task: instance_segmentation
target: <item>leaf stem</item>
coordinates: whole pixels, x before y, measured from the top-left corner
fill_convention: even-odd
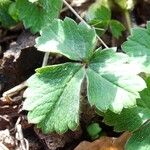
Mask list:
[[[131,34],[132,22],[131,21],[130,14],[128,10],[125,10],[124,13],[126,21],[127,28],[129,33]]]
[[[72,12],[79,20],[85,24],[90,27],[90,25],[78,14],[68,2],[65,1],[67,0],[63,0],[64,3]],[[102,39],[96,34],[97,39],[102,43],[105,48],[109,48],[108,47]]]
[[[47,65],[49,56],[49,52],[46,52],[43,59],[42,67]]]

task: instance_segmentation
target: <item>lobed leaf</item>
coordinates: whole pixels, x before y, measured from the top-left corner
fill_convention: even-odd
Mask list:
[[[122,47],[124,51],[125,52],[130,56],[133,61],[137,63],[137,65],[141,67],[141,72],[143,72],[150,73],[150,22],[148,22],[147,27],[146,29],[138,27],[138,28],[133,29],[131,37],[130,35],[128,39],[122,46]]]
[[[59,20],[55,20],[52,24],[42,30],[41,35],[36,41],[36,46],[40,51],[49,52],[58,53],[62,54],[70,59],[80,61],[87,61],[92,56],[94,48],[95,48],[96,44],[96,37],[95,30],[81,23],[78,25],[71,19],[67,18],[63,21]]]
[[[28,119],[30,123],[38,124],[38,127],[42,128],[43,132],[47,133],[55,131],[59,133],[63,133],[67,131],[68,129],[75,130],[77,127],[79,123],[79,115],[80,101],[79,103],[80,95],[80,88],[84,75],[84,70],[80,64],[72,63],[67,63],[65,64],[57,65],[44,67],[36,70],[36,74],[31,77],[28,81],[28,87],[24,94],[25,98],[26,96],[26,101],[24,102],[23,109],[24,109],[29,111],[28,115]]]
[[[101,115],[104,117],[104,122],[109,125],[112,126],[114,126],[115,131],[121,132],[124,131],[134,131],[140,127],[143,124],[150,119],[150,103],[149,99],[150,95],[150,88],[149,84],[150,78],[148,77],[149,78],[145,79],[147,84],[147,88],[143,89],[140,93],[140,99],[137,100],[137,106],[132,108],[125,109],[124,108],[120,114],[116,114],[111,111],[108,111],[105,113]]]
[[[136,105],[136,98],[139,98],[139,94],[138,92],[142,90],[146,87],[146,85],[143,79],[137,75],[140,71],[134,64],[127,63],[129,58],[125,54],[121,53],[117,53],[112,50],[106,50],[102,51],[96,51],[86,72],[87,79],[88,83],[88,99],[91,105],[95,105],[98,109],[102,111],[106,111],[107,109],[111,109],[112,111],[117,113],[121,112],[123,108],[127,108]]]
[[[139,107],[127,108],[129,109],[123,109],[121,113],[119,114],[114,113],[110,111],[106,112],[103,116],[104,116],[104,121],[107,125],[114,126],[114,130],[117,132],[130,131],[134,131],[140,127],[142,125],[148,120],[150,119],[150,109],[141,107],[137,106]]]
[[[143,125],[139,130],[135,131],[131,137],[126,144],[125,149],[126,150],[149,150],[150,148],[150,121],[149,121]]]
[[[56,18],[58,18],[58,16],[62,6],[62,0],[40,0],[36,1],[30,0],[32,1],[24,0],[17,0],[17,6],[19,14],[20,19],[23,20],[24,25],[26,28],[30,28],[33,33],[39,32],[42,28],[48,25]]]

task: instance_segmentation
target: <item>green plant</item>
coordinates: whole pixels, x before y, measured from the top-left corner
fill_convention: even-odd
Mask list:
[[[53,20],[53,19],[57,18],[60,12],[62,5],[62,0],[16,0],[16,7],[17,7],[20,20],[23,21],[25,28],[30,28],[33,33],[39,32],[42,28],[50,24]]]
[[[94,104],[99,110],[104,112],[109,109],[116,113],[120,113],[123,108],[127,108],[136,105],[136,99],[141,97],[138,92],[146,88],[145,82],[138,74],[141,70],[134,64],[126,54],[116,52],[112,49],[106,49],[102,50],[98,49],[94,51],[96,44],[96,37],[95,30],[90,28],[84,24],[77,25],[73,20],[66,18],[64,21],[56,20],[48,27],[42,30],[41,35],[36,41],[36,46],[39,50],[47,52],[59,53],[75,61],[69,63],[45,67],[36,70],[37,73],[29,80],[29,86],[25,93],[26,100],[23,108],[29,111],[28,118],[30,123],[37,123],[40,128],[46,133],[54,131],[61,133],[65,133],[68,129],[75,130],[79,124],[80,104],[79,96],[82,81],[86,76],[87,82],[87,89],[88,100],[92,107]],[[62,119],[64,115],[66,118]]]
[[[12,18],[15,17],[13,16],[15,15],[10,13],[13,11],[9,11],[11,6],[15,3],[10,0],[0,0],[0,24],[2,24],[2,26],[10,28],[9,27],[15,26],[14,25],[16,24],[16,20]],[[12,8],[10,9],[12,10]]]
[[[101,5],[98,3],[94,3],[89,9],[86,16],[86,20],[90,23],[89,24],[95,28],[99,36],[100,35],[101,35],[105,33],[109,28],[111,32],[114,37],[119,38],[122,34],[122,33],[125,29],[125,28],[119,21],[112,19],[111,18],[111,12],[110,8],[108,8],[105,6]]]
[[[100,133],[102,130],[102,129],[99,125],[98,123],[90,123],[92,124],[88,125],[87,129],[88,135],[92,138],[90,139],[95,139],[99,138],[100,134]]]
[[[141,150],[145,150],[150,149],[150,140],[149,135],[150,121],[150,104],[149,100],[150,94],[150,79],[149,75],[150,71],[150,22],[147,23],[147,28],[139,28],[133,29],[132,35],[128,39],[122,46],[123,52],[116,52],[116,50],[112,48],[96,48],[97,44],[97,39],[96,28],[91,27],[84,22],[77,24],[74,20],[67,18],[63,20],[57,19],[62,6],[62,0],[18,0],[14,2],[7,0],[2,0],[0,3],[0,20],[4,26],[11,26],[10,20],[16,23],[16,20],[20,19],[24,24],[26,28],[30,28],[33,33],[40,32],[41,36],[36,39],[36,46],[38,50],[43,52],[60,54],[70,59],[70,62],[38,68],[35,73],[28,81],[28,87],[24,93],[25,101],[23,105],[23,109],[28,111],[28,122],[36,124],[38,128],[41,128],[44,133],[56,132],[61,134],[66,132],[69,130],[76,130],[79,125],[80,120],[81,106],[80,96],[81,86],[84,79],[87,81],[87,99],[91,107],[95,107],[98,113],[103,116],[105,123],[113,127],[116,132],[129,131],[133,133],[133,134],[127,143],[125,149],[130,150],[138,149]],[[101,6],[101,8],[96,11],[96,18],[89,14],[88,18],[93,18],[90,20],[102,19],[101,23],[107,27],[113,24],[115,20],[111,20],[111,15],[110,11],[107,7]],[[116,3],[123,9],[128,10],[128,7],[123,8],[125,2],[130,2],[128,1],[111,1],[111,5]],[[115,37],[119,37],[123,28],[119,29],[119,31],[115,23],[113,33]],[[96,133],[91,133],[92,126],[88,128],[91,135],[97,137]],[[93,124],[97,128],[96,132],[99,132],[97,124]],[[55,9],[52,9],[55,4]],[[8,21],[4,19],[9,18]]]

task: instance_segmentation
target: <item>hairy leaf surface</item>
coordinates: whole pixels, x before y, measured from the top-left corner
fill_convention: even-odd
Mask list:
[[[36,123],[44,132],[45,133],[56,131],[59,133],[63,133],[69,129],[74,130],[76,129],[79,123],[79,111],[80,103],[79,105],[80,92],[80,88],[84,75],[84,70],[80,64],[72,63],[68,63],[64,64],[44,67],[36,70],[36,74],[31,77],[28,81],[28,88],[23,95],[27,98],[23,106],[24,109],[29,111],[28,115],[28,119],[30,123]]]

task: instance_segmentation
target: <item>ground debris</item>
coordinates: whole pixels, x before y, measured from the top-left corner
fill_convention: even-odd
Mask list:
[[[10,134],[9,130],[7,129],[5,130],[1,130],[0,133],[0,150],[14,150],[15,148],[15,140]]]
[[[41,66],[44,53],[37,51],[38,50],[34,47],[35,43],[35,40],[36,36],[33,36],[31,33],[27,32],[23,32],[18,38],[17,42],[13,42],[10,47],[10,49],[6,51],[3,55],[3,57],[0,64],[1,64],[0,69],[0,78],[4,78],[0,81],[4,81],[0,83],[0,94],[5,91],[24,81],[33,74],[35,69]]]
[[[126,142],[131,135],[129,132],[126,132],[119,137],[120,138],[106,137],[102,137],[99,139],[93,142],[84,141],[79,144],[74,150],[124,150],[124,146]]]
[[[51,150],[55,150],[59,148],[62,148],[67,144],[80,139],[82,134],[82,130],[80,129],[76,131],[72,132],[74,131],[69,131],[64,134],[60,135],[60,134],[53,133],[46,135],[41,133],[41,131],[36,128],[35,127],[35,131],[36,133],[42,141],[44,144],[45,142],[45,144],[47,148],[45,149]]]

